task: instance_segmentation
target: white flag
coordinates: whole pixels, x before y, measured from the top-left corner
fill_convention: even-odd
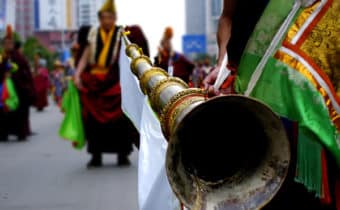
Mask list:
[[[140,135],[139,163],[138,166],[138,192],[139,206],[140,210],[180,210],[180,205],[178,200],[171,189],[166,175],[165,164],[165,159],[167,147],[167,142],[162,133],[160,124],[157,117],[149,105],[148,98],[141,92],[138,81],[131,71],[130,68],[130,59],[126,56],[124,43],[122,40],[122,45],[120,51],[120,80],[122,92],[122,108],[125,113],[131,120],[139,131]]]

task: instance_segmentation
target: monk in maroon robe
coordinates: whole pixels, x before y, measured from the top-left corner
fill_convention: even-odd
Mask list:
[[[116,14],[112,5],[112,1],[108,1],[104,6],[99,13],[100,27],[94,27],[90,28],[86,26],[82,27],[78,36],[78,40],[80,47],[81,56],[80,60],[76,59],[77,67],[75,74],[74,80],[81,92],[81,98],[84,126],[85,124],[85,133],[87,141],[88,151],[93,157],[88,164],[88,167],[97,167],[102,165],[102,153],[114,153],[118,154],[118,165],[122,166],[130,164],[128,157],[132,151],[132,144],[139,141],[139,133],[131,122],[124,114],[121,108],[121,89],[119,81],[119,64],[120,38],[122,30],[120,26],[115,25],[116,19]],[[135,37],[139,45],[142,41],[145,46],[146,40],[139,27],[133,25],[130,29],[134,36],[143,36],[141,37]],[[84,47],[84,37],[86,37],[86,46]],[[144,49],[144,53],[148,53],[148,49]],[[81,32],[87,33],[85,35]]]
[[[48,107],[48,98],[49,80],[49,75],[48,71],[46,67],[46,60],[42,59],[40,59],[37,67],[36,74],[34,78],[34,81],[36,93],[36,99],[34,105],[38,111],[43,111],[43,110],[47,105]]]
[[[2,60],[0,64],[0,70],[5,71],[10,63],[14,63],[19,67],[16,71],[11,73],[11,77],[14,83],[15,88],[18,95],[19,101],[19,107],[14,111],[8,112],[6,118],[7,118],[6,122],[7,132],[2,134],[4,139],[10,134],[16,135],[20,141],[26,140],[27,136],[31,135],[30,134],[29,117],[29,108],[33,103],[35,99],[35,90],[32,76],[29,64],[25,57],[19,51],[15,49],[13,36],[9,32],[5,37],[3,42],[4,46],[4,54]]]
[[[178,77],[180,78],[187,83],[189,83],[190,77],[192,74],[195,67],[194,63],[187,59],[183,54],[176,52],[172,49],[171,40],[173,36],[173,34],[172,29],[168,27],[165,31],[162,39],[158,54],[155,58],[154,65],[163,69],[167,71],[172,76]]]

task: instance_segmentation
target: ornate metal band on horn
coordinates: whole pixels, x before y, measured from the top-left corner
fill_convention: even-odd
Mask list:
[[[191,109],[195,107],[190,105],[205,102],[204,90],[193,88],[189,89],[187,84],[182,80],[178,78],[169,76],[165,70],[152,66],[152,63],[148,57],[144,55],[142,49],[137,45],[130,42],[125,35],[123,36],[126,47],[126,54],[131,60],[131,70],[139,80],[141,89],[143,93],[148,95],[153,109],[157,113],[160,120],[164,135],[168,140],[171,135],[171,131],[174,131],[178,123]],[[195,100],[188,100],[191,96]],[[173,115],[174,110],[176,110],[176,115]]]

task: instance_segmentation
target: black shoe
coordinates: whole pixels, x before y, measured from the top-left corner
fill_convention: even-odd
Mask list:
[[[102,159],[101,155],[93,155],[90,161],[88,162],[87,167],[90,168],[97,168],[102,166]]]
[[[36,136],[38,134],[36,132],[32,132],[28,135],[31,136]]]
[[[124,155],[118,155],[118,166],[130,166],[131,164],[130,160],[129,160],[128,156]]]
[[[18,137],[18,141],[21,142],[23,142],[27,140],[27,138],[25,137],[20,137],[22,136]]]
[[[8,136],[0,136],[0,142],[7,142],[8,140]]]

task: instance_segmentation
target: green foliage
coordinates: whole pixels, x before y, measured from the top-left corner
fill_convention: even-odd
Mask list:
[[[17,41],[22,41],[22,39],[20,35],[18,33],[14,32],[14,40]]]
[[[41,57],[47,60],[47,65],[48,69],[52,69],[54,61],[58,58],[58,54],[50,52],[47,48],[42,45],[37,38],[33,37],[28,37],[24,43],[22,45],[22,49],[23,53],[29,61],[33,64],[35,55],[38,53],[42,56]],[[15,42],[19,41],[22,42],[22,38],[19,34],[15,32],[14,34],[14,38]],[[3,53],[3,47],[1,42],[0,47],[0,54]]]
[[[25,56],[29,59],[29,61],[33,62],[36,55],[38,52],[41,56],[41,57],[47,60],[47,66],[50,71],[53,67],[53,64],[54,60],[58,57],[57,53],[53,53],[51,52],[41,44],[37,38],[33,37],[28,37],[23,45],[23,52]]]

